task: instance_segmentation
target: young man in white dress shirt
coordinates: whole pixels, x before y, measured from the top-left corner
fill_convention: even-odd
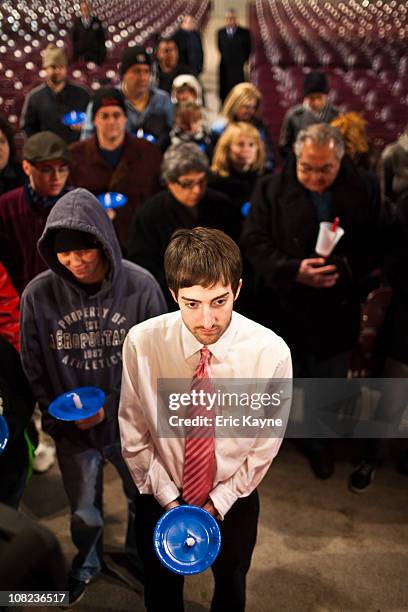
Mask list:
[[[153,529],[163,512],[186,501],[186,485],[182,474],[187,463],[187,445],[183,437],[167,437],[161,435],[158,411],[158,379],[176,379],[190,381],[195,378],[205,352],[209,356],[209,376],[213,379],[277,379],[292,378],[291,354],[283,340],[271,331],[233,311],[233,305],[240,292],[242,265],[240,251],[232,240],[219,230],[198,227],[175,231],[165,255],[165,271],[170,290],[181,310],[155,318],[132,328],[125,341],[123,353],[123,372],[119,418],[123,454],[135,483],[141,493],[138,511],[137,540],[145,571],[145,605],[148,612],[183,612],[183,578],[162,567],[153,549]],[[266,473],[281,444],[282,436],[225,437],[215,434],[213,452],[215,457],[210,488],[201,506],[219,520],[222,537],[221,552],[212,566],[215,581],[215,590],[211,608],[212,612],[242,612],[245,608],[245,581],[256,540],[259,504],[256,488]]]

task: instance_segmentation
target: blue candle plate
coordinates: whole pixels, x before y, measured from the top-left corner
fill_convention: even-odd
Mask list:
[[[70,111],[64,115],[63,120],[62,120],[64,125],[69,126],[79,125],[83,123],[84,122],[86,117],[86,113],[82,112],[74,111]]]
[[[98,195],[97,198],[100,203],[101,203],[102,207],[106,209],[111,208],[118,208],[125,205],[127,202],[127,197],[123,194],[115,192],[107,192]]]
[[[251,205],[252,204],[248,201],[241,206],[241,212],[244,217],[248,217],[250,211]]]
[[[185,505],[181,505],[170,510],[163,515],[157,523],[154,534],[154,545],[156,553],[164,566],[177,574],[190,575],[202,572],[214,562],[219,552],[221,544],[221,534],[218,524],[211,514],[199,507]]]
[[[62,394],[49,404],[48,411],[51,415],[60,420],[69,421],[74,421],[90,417],[97,413],[99,409],[103,406],[106,396],[102,390],[96,387],[81,387]]]

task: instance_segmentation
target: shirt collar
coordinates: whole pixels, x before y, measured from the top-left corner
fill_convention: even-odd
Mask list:
[[[233,312],[230,324],[227,329],[218,341],[208,346],[209,349],[217,361],[222,362],[225,358],[238,330],[238,317],[235,312]],[[181,335],[183,351],[186,361],[205,346],[198,341],[188,329],[181,319]]]
[[[47,209],[52,207],[61,196],[66,192],[65,187],[62,190],[57,196],[42,196],[37,193],[32,187],[28,179],[25,183],[25,190],[26,200],[30,204],[37,208],[43,209]]]

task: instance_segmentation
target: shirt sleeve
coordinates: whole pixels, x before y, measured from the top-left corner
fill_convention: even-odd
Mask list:
[[[222,519],[238,498],[248,496],[260,483],[266,474],[282,443],[284,433],[284,429],[278,438],[268,437],[261,437],[255,438],[253,444],[238,470],[229,478],[223,482],[218,483],[209,495],[221,519]],[[292,378],[292,364],[289,350],[286,346],[285,351],[273,376],[274,379]],[[291,392],[292,384],[285,392],[280,408],[279,414],[286,425],[288,419],[291,401]]]
[[[178,498],[180,493],[177,487],[170,477],[161,459],[158,455],[154,443],[147,418],[143,410],[140,391],[141,377],[139,379],[137,349],[129,334],[125,341],[123,351],[123,367],[121,391],[119,410],[119,424],[123,455],[135,484],[141,494],[152,494],[163,507]],[[145,379],[142,384],[147,384]]]

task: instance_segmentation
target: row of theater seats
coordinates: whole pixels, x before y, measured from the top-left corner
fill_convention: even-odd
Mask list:
[[[183,14],[193,14],[200,24],[209,10],[209,0],[162,0],[158,3],[154,0],[143,2],[139,0],[109,0],[101,2],[93,2],[93,12],[104,24],[106,28],[107,49],[114,58],[120,56],[121,50],[131,42],[137,45],[145,45],[158,33],[169,34],[178,28]],[[51,42],[59,46],[69,43],[69,27],[76,14],[75,6],[70,2],[47,2],[47,8],[32,3],[22,2],[3,2],[0,13],[1,32],[0,39],[0,53],[12,49],[16,60],[28,61],[36,59],[38,47],[44,47],[44,42]]]
[[[76,14],[75,5],[70,1],[47,1],[45,7],[33,2],[21,0],[1,2],[0,14],[0,114],[17,127],[25,95],[30,89],[40,82],[44,75],[42,69],[41,52],[49,42],[66,49],[69,56],[71,47],[70,26]],[[154,0],[97,0],[93,2],[93,12],[105,25],[106,33],[107,59],[102,67],[89,63],[70,66],[69,77],[96,91],[100,86],[100,81],[107,79],[113,83],[118,83],[118,63],[125,47],[140,45],[152,50],[153,43],[157,35],[169,35],[178,28],[183,14],[194,14],[200,26],[205,19],[209,9],[210,0],[162,0],[158,3]]]
[[[404,4],[400,2],[393,10],[390,4],[396,4],[395,0],[387,4],[388,10],[382,18],[369,12],[370,21],[361,16],[361,12],[369,13],[359,5],[359,10],[351,11],[349,7],[357,4],[352,0],[345,2],[306,2],[302,0],[256,0],[252,5],[252,10],[256,11],[263,42],[267,52],[273,58],[274,63],[304,65],[322,64],[349,67],[357,66],[376,69],[393,67],[401,62],[400,69],[406,69],[406,40],[408,36],[408,12]],[[374,3],[370,3],[371,10]]]
[[[286,110],[302,99],[302,84],[305,72],[313,68],[323,69],[328,76],[330,85],[330,97],[334,105],[342,112],[354,111],[363,112],[369,124],[369,134],[376,145],[382,147],[395,139],[408,122],[408,60],[406,53],[408,34],[408,9],[405,2],[395,0],[374,2],[349,0],[318,2],[314,0],[255,0],[250,7],[250,25],[255,44],[252,75],[255,83],[263,93],[265,101],[265,119],[276,139]]]

